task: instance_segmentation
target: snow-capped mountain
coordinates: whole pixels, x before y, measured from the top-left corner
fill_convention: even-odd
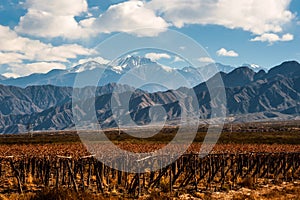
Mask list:
[[[73,68],[64,70],[58,69],[51,70],[50,72],[44,74],[38,73],[33,74],[26,76],[18,78],[12,78],[4,80],[0,80],[0,84],[7,85],[22,87],[26,88],[24,87],[35,85],[46,85],[63,86],[72,87],[74,84],[75,79],[77,74],[82,73],[86,73],[91,72],[98,73],[96,72],[104,69],[106,65],[102,65],[96,62],[88,62],[81,65],[76,66]]]
[[[0,80],[0,84],[17,86],[22,87],[26,87],[32,85],[47,85],[64,86],[73,87],[75,78],[79,74],[87,77],[90,75],[99,74],[99,85],[102,86],[111,83],[116,83],[127,84],[135,87],[138,85],[142,87],[142,83],[146,84],[150,83],[166,84],[167,88],[172,89],[176,89],[182,86],[186,86],[183,79],[180,75],[180,70],[176,70],[170,67],[159,64],[150,60],[150,59],[138,56],[127,56],[127,57],[119,59],[108,65],[103,65],[93,61],[78,65],[70,69],[62,70],[55,69],[45,74],[31,74],[31,75],[14,79]],[[192,83],[199,84],[202,80],[197,79]],[[81,86],[89,86],[88,79],[86,85]],[[188,75],[186,73],[187,80],[189,80]],[[149,88],[148,84],[147,88]],[[174,80],[176,81],[169,81]]]
[[[144,57],[136,56],[128,56],[124,58],[121,58],[113,62],[112,63],[110,67],[111,70],[116,72],[119,74],[124,74],[124,73],[129,71],[132,69],[145,65],[152,64],[156,64],[149,59]]]
[[[121,116],[129,115],[137,124],[142,125],[148,124],[152,119],[149,118],[149,108],[160,104],[165,109],[167,117],[166,123],[176,123],[180,117],[182,109],[188,110],[194,108],[195,102],[200,106],[199,113],[202,121],[211,117],[212,109],[216,109],[222,106],[227,108],[228,115],[232,116],[235,122],[274,121],[282,121],[299,119],[300,105],[299,107],[300,92],[299,88],[300,78],[300,64],[296,61],[288,61],[265,72],[261,71],[256,73],[251,69],[247,67],[241,67],[236,69],[229,73],[221,73],[226,89],[226,97],[227,103],[218,98],[211,100],[209,97],[209,92],[206,83],[202,83],[193,88],[196,97],[190,96],[189,89],[182,88],[165,92],[161,92],[149,93],[137,90],[134,93],[131,97],[129,106],[130,110],[124,109],[119,109]],[[29,123],[34,125],[34,131],[45,130],[69,130],[74,128],[72,109],[72,88],[68,87],[42,86],[34,86],[22,88],[0,85],[0,93],[2,97],[0,100],[0,133],[18,133],[27,131],[26,127]],[[128,98],[128,92],[136,89],[118,84],[112,84],[97,88],[95,105],[96,113],[102,128],[111,128],[117,126],[111,110],[111,103],[113,100],[118,108],[123,108],[124,104],[122,100]],[[82,108],[91,101],[84,99],[76,104]],[[85,87],[81,92],[88,95],[91,91],[91,87]],[[185,72],[195,72],[195,69],[189,67],[182,70]],[[154,71],[163,69],[154,63]],[[215,76],[208,80],[212,85],[217,77]],[[178,102],[178,94],[183,99],[182,104]],[[158,90],[163,90],[160,85],[156,85]],[[143,65],[133,69],[143,69]],[[116,89],[120,92],[112,94]],[[84,118],[85,113],[80,112]],[[163,74],[167,71],[159,71]],[[152,85],[149,89],[154,89]],[[153,115],[157,118],[161,116]],[[87,65],[88,70],[91,66]],[[56,74],[60,71],[54,71]]]
[[[143,89],[147,88],[148,91],[158,91],[154,88],[176,89],[182,86],[187,86],[183,79],[181,75],[177,70],[170,67],[159,64],[150,60],[150,59],[138,56],[128,56],[115,61],[107,69],[105,74],[111,73],[110,74],[109,78],[113,77],[111,72],[117,73],[113,76],[119,75],[118,79],[114,81],[123,84],[133,86],[137,88],[143,88]],[[107,81],[102,80],[99,81],[103,84]]]
[[[181,69],[177,69],[177,70],[190,84],[194,86],[200,83],[201,82],[203,82],[202,75],[200,71],[198,71],[200,70],[194,67],[190,66],[189,67],[185,67]]]
[[[105,65],[101,65],[97,62],[93,61],[89,61],[89,62],[84,63],[76,66],[68,70],[71,73],[80,73],[86,71],[90,71],[98,68],[102,68],[105,69]]]
[[[181,69],[177,69],[167,66],[162,65],[147,58],[138,56],[128,56],[116,60],[106,65],[92,61],[78,65],[70,69],[62,70],[55,69],[45,74],[32,74],[28,76],[14,79],[13,78],[4,80],[0,80],[0,84],[17,86],[22,87],[26,87],[32,85],[46,85],[65,86],[72,87],[78,74],[87,77],[91,75],[99,74],[99,86],[101,86],[112,83],[116,83],[125,84],[136,88],[146,88],[150,91],[151,84],[156,84],[155,88],[160,88],[176,89],[183,86],[186,87],[192,87],[208,79],[220,71],[227,73],[233,70],[233,67],[220,64],[217,63],[213,65],[211,64],[200,68],[196,68],[191,66]],[[88,78],[84,86],[90,86]],[[142,85],[143,84],[147,85],[147,88]]]
[[[256,72],[258,72],[262,70],[266,72],[269,71],[267,69],[256,64],[243,64],[242,66],[248,67],[249,68]]]
[[[229,65],[225,65],[218,63],[213,63],[206,65],[207,66],[197,68],[201,75],[205,81],[209,79],[213,76],[218,72],[221,72],[228,73],[234,70],[236,68]]]

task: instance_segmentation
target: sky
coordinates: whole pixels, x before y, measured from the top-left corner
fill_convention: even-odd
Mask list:
[[[24,76],[34,73],[46,73],[53,69],[66,69],[93,59],[103,65],[109,62],[116,56],[112,51],[122,45],[126,45],[129,41],[121,40],[116,44],[103,48],[100,44],[110,40],[120,34],[131,36],[140,41],[147,40],[160,41],[161,45],[166,40],[172,40],[174,45],[171,49],[178,48],[182,51],[192,51],[188,45],[177,46],[181,43],[174,37],[168,38],[168,31],[176,32],[187,38],[187,42],[193,41],[203,48],[204,53],[200,53],[196,59],[203,65],[215,62],[239,67],[245,63],[259,65],[268,69],[288,60],[295,60],[300,61],[300,0],[294,0],[198,0],[131,0],[127,1],[111,0],[9,0],[0,2],[0,74],[9,77],[17,77]],[[185,67],[184,59],[173,52],[153,49],[153,51],[147,50],[144,56],[152,60],[174,67]]]

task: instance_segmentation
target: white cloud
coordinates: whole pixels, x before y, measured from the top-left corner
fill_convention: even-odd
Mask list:
[[[14,29],[18,32],[39,37],[49,38],[61,37],[69,39],[75,39],[86,38],[101,33],[124,32],[134,34],[140,36],[155,36],[165,31],[168,25],[162,17],[156,16],[155,11],[145,7],[143,1],[129,1],[113,5],[110,6],[107,11],[106,11],[97,17],[92,16],[88,11],[87,0],[52,0],[50,4],[47,0],[27,0],[27,13],[20,18],[19,25]],[[79,21],[75,21],[75,16],[89,16]]]
[[[101,57],[93,57],[95,58],[80,59],[78,62],[78,64],[83,64],[87,62],[94,61],[99,63],[100,64],[107,64],[111,61]]]
[[[48,0],[27,0],[26,3],[27,13],[23,16],[20,19],[19,25],[14,29],[18,32],[22,33],[36,36],[41,37],[61,37],[73,39],[88,37],[93,34],[92,30],[82,26],[82,23],[77,22],[74,17],[79,16],[84,13],[88,11],[88,5],[86,0],[51,0],[50,4]]]
[[[281,38],[279,35],[272,33],[266,33],[259,36],[258,36],[250,40],[250,41],[254,41],[269,42],[271,44],[275,42],[281,41],[285,42],[287,41],[291,41],[295,38],[294,37],[293,35],[288,33],[289,34],[284,34]]]
[[[214,63],[215,62],[212,58],[208,57],[202,57],[197,60],[203,63]]]
[[[289,34],[284,34],[281,39],[281,41],[292,41],[294,39],[294,35],[287,33]]]
[[[88,49],[76,44],[68,44],[59,46],[55,46],[48,44],[43,43],[38,40],[32,40],[28,38],[18,36],[15,32],[9,29],[9,27],[1,26],[0,24],[0,51],[8,56],[11,55],[8,53],[15,53],[20,54],[23,56],[18,55],[17,58],[24,60],[35,61],[41,61],[68,62],[68,59],[75,59],[79,55],[89,55],[95,52],[91,51],[93,50]]]
[[[27,75],[28,73],[41,72],[46,72],[56,67],[61,68],[65,67],[64,63],[70,62],[70,59],[75,59],[79,56],[86,56],[95,54],[94,50],[88,49],[76,44],[67,44],[59,46],[54,46],[50,44],[45,44],[38,40],[34,40],[20,36],[15,32],[8,27],[0,25],[0,64],[5,64],[9,65],[8,70],[6,74],[12,75],[12,73],[16,75]]]
[[[149,59],[150,59],[155,62],[156,61],[157,61],[164,58],[166,59],[170,59],[172,57],[168,54],[162,53],[148,53],[144,56]]]
[[[268,33],[264,34],[260,36],[254,37],[256,38],[251,39],[251,41],[257,41],[268,42],[272,43],[280,40],[280,38],[277,34],[271,33]]]
[[[4,53],[0,52],[0,65],[12,63],[22,63],[22,61],[25,57],[24,55],[17,53]]]
[[[107,11],[100,15],[95,21],[93,25],[93,29],[95,29],[99,32],[109,33],[116,32],[123,32],[130,33],[134,34],[138,36],[156,36],[160,33],[165,31],[168,26],[164,19],[156,15],[154,11],[150,9],[145,7],[145,4],[141,1],[137,1],[129,1],[110,6]]]
[[[238,57],[239,55],[239,54],[232,50],[228,50],[224,48],[219,49],[217,52],[216,52],[218,56],[229,57]]]
[[[181,28],[188,24],[195,24],[206,25],[210,24],[223,26],[232,29],[242,29],[258,35],[262,35],[266,33],[276,33],[283,32],[283,27],[294,19],[295,15],[289,10],[290,0],[252,0],[248,1],[234,0],[214,0],[210,1],[204,0],[152,0],[148,1],[132,0],[112,5],[104,12],[98,16],[92,16],[88,9],[87,0],[52,0],[50,4],[48,0],[26,0],[27,13],[20,20],[19,25],[15,28],[18,32],[45,38],[61,37],[69,39],[74,39],[87,38],[95,35],[101,33],[125,32],[139,36],[156,36],[160,33],[165,31],[171,25]],[[75,20],[76,16],[84,17],[80,22]],[[89,9],[91,10],[100,9],[97,7]]]
[[[263,0],[265,1],[257,0],[244,1],[238,0],[214,0],[210,1],[204,0],[152,0],[146,6],[161,14],[166,21],[170,22],[177,27],[180,28],[187,24],[198,24],[205,25],[209,24],[220,25],[232,29],[241,28],[246,31],[259,35],[269,32],[281,32],[285,24],[291,22],[294,16],[290,10],[289,12],[289,6],[292,0]]]
[[[54,14],[33,10],[29,10],[27,14],[23,17],[21,17],[20,21],[19,26],[15,28],[17,32],[30,35],[47,38],[48,37],[52,38],[57,37],[61,37],[71,39],[75,39],[82,38],[90,36],[92,32],[87,29],[85,29],[77,23],[73,16],[55,16]]]
[[[8,76],[13,77],[24,76],[29,75],[33,73],[46,73],[52,70],[53,69],[66,69],[66,67],[65,65],[61,63],[47,62],[35,62],[37,63],[21,64],[11,64],[9,67],[10,72],[2,74],[7,77]]]
[[[51,2],[50,2],[46,0],[27,0],[25,4],[27,8],[34,10],[38,10],[42,11],[59,15],[78,15],[88,10],[88,5],[86,0],[51,0]]]

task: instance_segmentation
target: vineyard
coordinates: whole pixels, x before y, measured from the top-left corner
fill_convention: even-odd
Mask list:
[[[47,187],[54,188],[58,188],[62,187],[71,189],[75,192],[87,191],[91,193],[96,193],[106,196],[131,197],[137,197],[143,195],[150,194],[154,191],[160,191],[175,196],[178,192],[186,193],[189,191],[218,191],[234,189],[242,185],[255,184],[258,180],[289,181],[300,180],[300,156],[299,145],[216,145],[211,155],[202,157],[195,153],[199,148],[200,144],[194,144],[185,155],[181,156],[177,161],[159,170],[153,171],[151,169],[170,158],[172,154],[149,159],[149,162],[144,162],[147,166],[139,166],[145,170],[138,174],[130,173],[123,171],[115,170],[115,166],[122,164],[121,168],[126,166],[137,167],[139,163],[135,163],[129,158],[114,155],[109,165],[105,165],[87,152],[82,144],[69,144],[27,145],[3,145],[1,149],[0,168],[1,182],[0,186],[2,193],[13,192],[22,193],[28,191],[37,191]],[[151,145],[131,144],[125,144],[121,143],[122,148],[139,151],[143,148],[147,151],[161,147],[162,144]],[[98,147],[100,151],[106,147]]]
[[[218,143],[213,148],[209,155],[202,155],[200,150],[204,145],[199,142],[194,142],[183,155],[177,159],[179,146],[174,145],[172,149],[165,154],[145,157],[137,160],[125,154],[119,154],[111,150],[104,142],[93,143],[93,153],[89,152],[75,133],[43,133],[30,137],[26,135],[8,135],[0,136],[0,194],[19,194],[38,193],[47,189],[64,189],[78,194],[83,193],[92,194],[102,198],[130,198],[157,197],[151,199],[159,199],[163,197],[178,197],[184,194],[192,194],[202,199],[211,192],[222,192],[235,191],[245,187],[254,189],[261,185],[266,185],[280,183],[298,183],[300,179],[300,147],[298,137],[298,130],[292,130],[288,132],[285,128],[283,132],[277,131],[266,132],[263,137],[254,130],[252,134],[243,132],[230,133],[231,142],[226,142],[228,138],[228,132],[223,133]],[[126,151],[138,153],[150,153],[165,147],[171,136],[160,135],[165,140],[147,141],[133,141],[131,138],[127,140],[118,135],[111,133],[113,144]],[[267,145],[260,142],[272,138]],[[132,169],[141,173],[133,173],[125,170]],[[280,139],[281,144],[274,143]],[[170,163],[164,167],[163,163]],[[197,137],[201,139],[201,133]],[[175,162],[169,162],[175,158]]]

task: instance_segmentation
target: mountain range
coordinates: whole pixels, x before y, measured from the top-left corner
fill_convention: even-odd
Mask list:
[[[198,102],[201,120],[204,121],[211,116],[212,109],[221,106],[226,107],[228,116],[232,116],[233,121],[281,120],[293,120],[298,118],[300,107],[300,64],[295,61],[288,61],[271,69],[267,72],[261,70],[257,72],[247,66],[234,69],[229,72],[219,72],[206,81],[199,84],[192,88],[188,88],[182,87],[175,90],[160,91],[152,93],[138,89],[128,85],[112,84],[112,83],[97,87],[88,86],[80,89],[83,96],[88,96],[96,89],[96,93],[95,106],[98,120],[102,127],[115,127],[116,125],[111,106],[113,101],[117,107],[122,107],[124,99],[130,99],[129,106],[129,111],[120,109],[120,115],[129,115],[138,124],[143,125],[149,123],[151,120],[149,116],[150,108],[159,104],[164,108],[167,114],[167,120],[171,122],[176,120],[181,117],[182,109],[192,107],[194,102]],[[85,99],[81,102],[72,102],[72,97],[73,88],[47,85],[43,85],[29,86],[25,88],[13,86],[7,86],[1,85],[0,90],[0,133],[13,133],[26,132],[28,124],[32,124],[34,130],[65,130],[74,128],[72,109],[72,103],[77,105],[84,106],[89,103],[90,99]],[[218,76],[222,77],[226,92],[227,104],[216,99],[211,99],[207,85],[217,85]],[[97,63],[91,62],[84,65],[78,66],[72,70],[76,73],[84,73],[88,66],[91,70],[100,69]],[[124,70],[136,65],[127,65],[130,62],[127,59],[126,66],[121,64],[119,68],[110,68],[114,75],[120,73]],[[72,72],[65,73],[63,70],[55,70],[47,74],[41,75],[31,75],[31,78],[38,76],[48,76],[52,73],[57,74],[65,74],[60,77],[72,74]],[[179,105],[177,98],[179,96],[184,99],[184,105]],[[150,60],[141,60],[138,62],[152,62],[149,64],[158,65]],[[189,92],[193,92],[197,95],[195,98],[188,96]],[[83,118],[86,113],[81,113]],[[186,69],[193,69],[189,67]]]
[[[0,84],[5,85],[10,85],[24,88],[28,86],[37,85],[50,85],[66,87],[73,87],[76,76],[84,75],[89,73],[98,74],[103,74],[97,85],[102,86],[112,83],[118,83],[123,76],[128,73],[135,73],[143,75],[145,74],[145,70],[140,66],[147,66],[147,74],[152,80],[154,76],[158,80],[162,76],[165,80],[174,79],[174,77],[182,76],[186,82],[186,86],[194,87],[200,83],[209,79],[218,72],[223,72],[228,73],[235,69],[235,67],[218,63],[214,64],[211,64],[201,67],[188,66],[181,69],[175,69],[171,67],[164,66],[156,62],[151,61],[150,59],[138,56],[128,56],[115,61],[109,65],[100,64],[93,61],[78,65],[70,69],[63,70],[59,69],[55,69],[45,74],[32,74],[28,76],[17,78],[6,78],[0,75]],[[176,89],[183,86],[182,83],[174,81],[169,89]],[[256,72],[264,68],[258,66],[244,64]],[[160,90],[161,89],[148,88],[151,92]],[[81,87],[90,86],[88,81]],[[132,86],[136,87],[136,83],[126,83]]]
[[[0,75],[0,81],[2,81],[7,79],[9,79],[4,76]]]

